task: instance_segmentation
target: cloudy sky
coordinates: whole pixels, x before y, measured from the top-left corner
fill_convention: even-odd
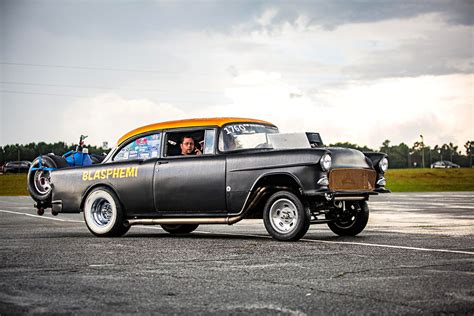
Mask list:
[[[451,142],[461,146],[469,139],[473,139],[474,75],[474,1],[397,1],[342,1],[86,1],[41,1],[0,0],[0,145],[45,141],[77,142],[79,134],[87,134],[91,144],[114,143],[122,134],[138,126],[165,120],[200,117],[237,116],[270,120],[286,132],[316,131],[321,133],[325,142],[348,141],[378,149],[386,138],[396,144],[403,142],[412,144],[423,134],[427,146]]]

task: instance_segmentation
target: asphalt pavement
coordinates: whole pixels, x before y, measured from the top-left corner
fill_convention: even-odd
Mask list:
[[[332,314],[474,314],[474,191],[448,193],[423,193],[389,194],[371,198],[369,205],[371,211],[369,225],[358,237],[337,237],[324,225],[314,225],[301,241],[289,243],[275,241],[270,238],[260,220],[245,220],[233,226],[217,225],[201,225],[196,232],[186,236],[171,236],[158,227],[133,227],[123,238],[98,238],[91,235],[83,222],[82,214],[66,214],[37,216],[29,197],[0,197],[0,315],[23,314],[229,314],[260,314],[297,315]]]

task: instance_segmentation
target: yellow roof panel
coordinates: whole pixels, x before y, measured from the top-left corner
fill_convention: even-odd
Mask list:
[[[238,123],[242,122],[249,123],[257,123],[275,126],[271,123],[266,121],[255,119],[244,118],[228,117],[223,117],[221,118],[204,118],[190,119],[171,121],[162,122],[148,125],[137,128],[129,132],[124,135],[118,140],[117,145],[121,144],[126,140],[130,138],[150,131],[167,129],[176,128],[191,127],[212,126],[216,126],[220,127],[226,124],[233,123]]]

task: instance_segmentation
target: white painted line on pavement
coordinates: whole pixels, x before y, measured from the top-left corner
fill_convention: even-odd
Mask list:
[[[328,241],[308,239],[302,238],[301,241],[318,243],[339,244],[344,244],[364,246],[386,248],[392,248],[399,249],[412,250],[432,252],[439,252],[452,253],[463,254],[474,255],[474,252],[454,250],[442,249],[425,248],[402,246],[393,245],[377,244],[364,243],[356,242],[346,242]],[[248,237],[256,237],[270,239],[270,236],[266,236],[250,234],[241,234],[229,233],[217,232],[195,231],[197,232],[207,234],[219,234],[235,236]]]
[[[380,244],[376,244],[356,242],[348,242],[328,241],[308,239],[302,238],[301,241],[317,243],[336,244],[341,244],[374,247],[399,249],[420,251],[431,252],[437,252],[450,253],[463,254],[474,255],[474,252],[467,251],[453,250],[444,249],[426,248],[403,246]],[[0,210],[0,212],[21,215],[29,216],[42,219],[59,221],[68,222],[83,223],[82,221],[62,219],[57,218],[45,217],[37,215],[12,211]],[[195,232],[206,234],[226,235],[244,237],[255,237],[260,238],[271,239],[271,237],[269,236],[250,234],[240,234],[221,232],[214,232],[202,231],[200,230]],[[158,227],[148,226],[139,226],[143,228],[155,229],[159,229]]]
[[[19,212],[4,210],[0,210],[0,212],[14,214],[19,215],[23,215],[37,218],[49,220],[59,221],[64,222],[68,222],[83,223],[83,221],[72,220],[56,218],[49,217],[32,214],[27,213]]]
[[[304,239],[300,239],[303,241],[319,243],[338,244],[343,244],[356,245],[374,247],[386,248],[390,248],[410,250],[433,252],[455,253],[462,254],[474,255],[474,252],[467,251],[453,250],[444,249],[426,248],[415,247],[403,246],[392,245],[380,244],[362,243],[358,242],[348,242],[326,241],[320,240]]]
[[[420,251],[433,252],[455,253],[459,254],[463,254],[474,255],[474,252],[455,250],[442,249],[426,248],[415,247],[403,246],[392,245],[380,244],[375,244],[355,242],[346,242],[328,241],[308,239],[302,238],[301,241],[317,243],[338,244],[346,244],[353,245],[374,247],[385,248],[389,248]],[[240,234],[221,232],[212,232],[197,230],[194,232],[206,234],[225,235],[245,237],[255,237],[260,238],[271,239],[271,236],[258,235],[254,234]],[[155,229],[159,229],[158,227],[148,226],[139,226],[143,228]]]

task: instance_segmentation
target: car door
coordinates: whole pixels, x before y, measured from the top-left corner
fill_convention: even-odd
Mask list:
[[[128,215],[140,216],[152,213],[153,214],[155,210],[154,204],[153,183],[155,168],[161,150],[162,134],[159,130],[136,137],[130,140],[121,147],[114,156],[111,163],[103,164],[107,169],[118,173],[116,178],[112,173],[111,177],[119,179],[111,182],[113,186],[116,190],[126,210]],[[123,170],[124,179],[118,172]]]
[[[161,158],[156,165],[154,184],[155,204],[156,210],[160,213],[164,214],[169,213],[189,213],[193,214],[202,213],[225,213],[226,206],[225,193],[225,156],[215,154],[215,145],[216,129],[205,129],[205,142],[202,155],[194,156],[176,156]]]

